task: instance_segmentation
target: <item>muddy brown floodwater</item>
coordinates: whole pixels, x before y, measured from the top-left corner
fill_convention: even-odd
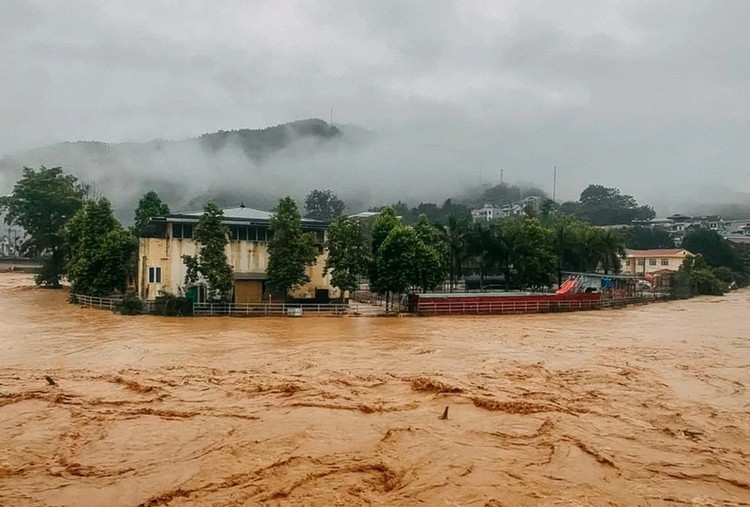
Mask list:
[[[79,506],[397,505],[750,505],[750,359],[749,290],[725,296],[612,310],[564,314],[449,318],[191,318],[128,317],[67,305],[64,292],[34,289],[28,275],[0,274],[0,506]],[[448,406],[448,419],[439,418]]]

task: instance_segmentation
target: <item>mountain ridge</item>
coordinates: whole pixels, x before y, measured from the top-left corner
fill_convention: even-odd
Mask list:
[[[123,215],[145,190],[155,189],[176,207],[194,205],[195,198],[230,200],[254,195],[261,204],[268,205],[289,179],[310,157],[325,156],[340,149],[361,146],[368,141],[367,131],[353,127],[332,125],[320,119],[309,118],[257,129],[247,128],[215,131],[179,140],[156,139],[139,142],[106,142],[94,140],[65,141],[13,153],[0,157],[0,195],[9,192],[25,167],[58,166],[92,186],[97,192],[110,198]],[[285,175],[280,174],[279,165],[284,165]]]

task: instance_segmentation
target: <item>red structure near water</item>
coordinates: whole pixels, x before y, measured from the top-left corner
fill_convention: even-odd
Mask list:
[[[549,312],[586,310],[602,308],[602,293],[529,294],[517,293],[504,293],[416,294],[411,298],[410,305],[415,312],[421,315],[472,315],[495,314],[544,313]]]

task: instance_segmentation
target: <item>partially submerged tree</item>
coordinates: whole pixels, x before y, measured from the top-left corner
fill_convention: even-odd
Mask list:
[[[136,237],[140,237],[149,221],[152,218],[166,215],[170,213],[170,209],[168,205],[162,201],[155,191],[149,191],[141,198],[135,211],[134,224],[132,229],[133,233]]]
[[[511,245],[508,261],[510,282],[517,287],[537,287],[549,285],[556,263],[554,251],[554,237],[552,231],[543,227],[536,219],[524,219],[509,222],[506,233],[508,244]]]
[[[72,292],[95,296],[106,296],[116,292],[125,292],[128,274],[133,271],[133,256],[136,246],[136,240],[115,218],[109,201],[105,198],[99,199],[86,201],[82,208],[78,210],[68,223],[65,236],[69,249],[69,260],[67,266],[67,275],[70,282]]]
[[[26,238],[21,245],[22,253],[42,259],[42,269],[35,279],[37,284],[49,287],[60,287],[60,282],[65,270],[66,257],[64,231],[67,221],[80,209],[89,189],[71,175],[64,174],[60,167],[48,168],[41,166],[39,170],[24,167],[22,177],[15,185],[11,194],[0,198],[0,211],[5,212],[5,223],[22,227],[26,234]]]
[[[419,286],[423,292],[437,288],[444,281],[445,269],[445,265],[442,253],[442,246],[439,235],[439,231],[434,225],[430,223],[426,215],[422,214],[414,227],[414,231],[419,241],[416,254],[417,256],[417,268],[418,274],[415,285]]]
[[[203,212],[195,227],[193,237],[199,248],[196,256],[183,255],[183,260],[187,268],[186,283],[195,283],[202,279],[206,281],[207,297],[210,301],[222,302],[229,300],[234,284],[232,267],[228,262],[226,254],[226,246],[228,242],[228,231],[223,222],[223,211],[213,203],[209,202],[204,207]]]
[[[389,206],[383,209],[374,221],[371,232],[371,260],[369,270],[369,285],[372,292],[386,295],[387,300],[389,289],[382,283],[384,274],[381,271],[381,265],[378,261],[378,253],[381,246],[392,230],[402,225],[398,217],[394,208]]]
[[[745,268],[740,256],[731,242],[721,237],[717,232],[704,228],[695,228],[690,228],[682,240],[681,246],[692,253],[697,254],[701,254],[707,265],[711,267],[716,267],[725,266],[736,271],[741,271]]]
[[[337,217],[327,229],[326,246],[328,250],[325,265],[325,273],[331,272],[332,285],[343,291],[353,292],[357,289],[360,277],[366,275],[370,260],[370,251],[365,242],[365,235],[363,227],[359,220],[342,217]]]
[[[727,288],[727,284],[723,282],[718,278],[707,264],[702,255],[698,254],[699,255],[686,257],[679,269],[679,274],[688,275],[687,281],[690,285],[693,295],[723,295]]]
[[[270,227],[273,232],[273,237],[269,243],[268,248],[269,257],[267,271],[267,285],[273,290],[287,298],[289,291],[310,281],[307,268],[315,263],[318,253],[313,234],[302,231],[301,216],[295,202],[290,196],[280,199],[276,210],[271,219]]]
[[[334,193],[330,190],[316,190],[311,191],[305,198],[306,217],[318,220],[329,221],[341,215],[346,207],[346,204]]]
[[[412,285],[417,281],[419,276],[417,255],[419,239],[413,229],[407,226],[399,225],[391,231],[378,250],[375,261],[378,266],[378,270],[381,275],[379,282],[382,292],[396,294],[404,293]]]
[[[444,225],[438,226],[439,236],[442,245],[442,249],[449,276],[450,291],[453,291],[458,280],[461,276],[463,266],[467,251],[467,236],[469,228],[469,221],[464,219],[451,215]]]

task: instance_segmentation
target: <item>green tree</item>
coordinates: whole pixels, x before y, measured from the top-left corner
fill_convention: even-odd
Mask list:
[[[311,191],[305,198],[305,208],[307,217],[313,219],[325,221],[329,221],[341,215],[346,207],[346,204],[340,199],[330,190],[316,190]]]
[[[506,266],[507,254],[504,232],[505,223],[493,224],[475,223],[469,228],[467,236],[467,252],[471,259],[475,262],[479,272],[480,282],[480,288],[484,289],[484,278],[490,271],[495,266],[503,268]]]
[[[393,207],[390,206],[383,209],[374,221],[371,232],[371,260],[369,272],[369,283],[371,291],[380,294],[385,294],[387,300],[388,290],[382,283],[382,274],[380,270],[381,263],[377,261],[380,248],[392,230],[402,225]]]
[[[701,254],[708,266],[713,267],[725,266],[736,271],[743,271],[744,267],[741,257],[730,242],[722,237],[717,233],[708,229],[702,228],[691,228],[684,236],[681,246],[692,253],[697,254]]]
[[[452,215],[448,217],[446,224],[438,227],[439,235],[441,241],[449,276],[450,291],[453,292],[458,278],[461,277],[463,264],[466,257],[467,236],[469,228],[469,221]]]
[[[618,273],[621,269],[621,258],[625,255],[624,238],[616,231],[591,228],[589,236],[589,250],[592,254],[592,261],[590,265],[593,269],[602,269],[606,275],[611,272]]]
[[[553,219],[554,216],[560,212],[560,205],[552,199],[548,198],[544,198],[540,205],[539,210],[539,219],[545,224],[549,221]]]
[[[633,220],[648,220],[655,216],[653,209],[648,206],[640,206],[632,196],[621,193],[619,189],[592,184],[582,191],[579,199],[580,207],[575,211],[578,216],[591,224],[598,225],[630,224]]]
[[[224,302],[229,300],[234,284],[233,269],[229,263],[226,254],[226,247],[228,243],[228,229],[223,223],[223,210],[210,201],[203,207],[203,212],[194,229],[193,237],[198,246],[198,251],[196,256],[183,255],[183,260],[187,268],[185,283],[195,283],[202,278],[206,283],[208,301]]]
[[[582,272],[592,269],[587,254],[588,250],[587,239],[590,226],[571,215],[560,214],[555,216],[550,223],[550,228],[553,234],[553,248],[556,255],[558,284],[562,283],[562,271]]]
[[[667,231],[661,228],[655,228],[636,226],[627,228],[625,235],[625,245],[627,248],[639,250],[676,248],[674,242]]]
[[[353,292],[357,289],[360,277],[366,275],[370,260],[370,250],[365,241],[365,233],[362,224],[359,220],[342,217],[338,217],[328,226],[326,242],[327,254],[325,265],[325,273],[331,272],[332,285],[343,291]]]
[[[552,231],[543,227],[537,219],[521,219],[508,221],[506,233],[508,238],[509,250],[508,271],[511,284],[517,287],[536,287],[548,285],[551,279],[551,275],[555,269],[556,261],[554,253],[554,235]]]
[[[105,198],[86,201],[82,208],[77,211],[67,224],[66,239],[69,250],[69,258],[67,266],[67,275],[70,282],[72,292],[95,296],[106,296],[116,292],[125,292],[127,277],[134,269],[133,263],[136,246],[136,240],[117,220],[114,216],[110,202]]]
[[[447,199],[443,204],[440,211],[440,216],[432,219],[433,223],[440,224],[447,224],[448,220],[453,217],[460,221],[469,221],[472,219],[471,212],[471,208],[463,204],[454,203],[451,199]]]
[[[413,228],[419,239],[427,245],[437,249],[440,242],[438,234],[438,231],[425,214],[419,214],[417,221]]]
[[[694,295],[723,295],[727,288],[727,284],[721,281],[709,267],[702,255],[698,255],[686,257],[679,269],[680,274],[688,274],[688,282]]]
[[[64,174],[60,167],[48,168],[41,166],[39,170],[24,167],[22,178],[15,184],[11,194],[0,198],[0,211],[5,213],[5,222],[9,225],[20,226],[26,232],[26,238],[20,246],[23,254],[42,258],[42,270],[35,278],[36,284],[50,287],[60,287],[60,282],[65,270],[66,259],[65,226],[68,221],[81,207],[88,192],[88,187],[79,183],[75,176]]]
[[[422,244],[413,228],[403,225],[398,225],[390,231],[378,250],[375,260],[378,266],[377,270],[380,274],[379,284],[380,290],[386,294],[386,309],[388,309],[388,294],[404,294],[412,285],[418,285],[420,280],[420,261],[419,257]]]
[[[510,185],[506,183],[502,183],[485,190],[482,195],[482,202],[476,204],[493,204],[498,205],[515,203],[521,200],[521,191],[519,187],[514,185]]]
[[[153,191],[149,191],[142,196],[135,211],[134,224],[132,229],[133,233],[136,237],[140,237],[151,218],[162,216],[169,214],[170,210],[169,206],[161,200],[157,193]]]
[[[434,289],[441,285],[444,279],[445,271],[445,266],[441,253],[441,244],[438,231],[433,224],[431,224],[426,215],[422,214],[419,217],[414,227],[414,231],[419,241],[417,256],[418,263],[417,267],[418,271],[418,276],[415,284],[421,288],[423,292]]]
[[[310,233],[306,233],[302,231],[301,217],[296,204],[291,197],[285,197],[280,200],[271,221],[270,227],[274,233],[268,247],[269,257],[267,272],[267,285],[273,290],[288,297],[288,292],[294,288],[309,282],[310,278],[306,272],[307,268],[315,263],[318,251],[314,243],[314,236]]]

